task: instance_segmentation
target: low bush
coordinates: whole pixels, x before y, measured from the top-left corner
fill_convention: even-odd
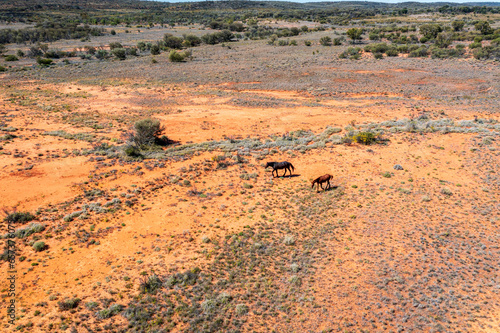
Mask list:
[[[331,37],[327,36],[323,36],[325,37],[321,37],[319,41],[321,45],[326,46],[328,46],[332,45],[332,41]]]
[[[428,48],[424,46],[422,46],[415,50],[410,52],[409,55],[409,57],[427,57],[429,54]]]
[[[78,298],[74,298],[72,299],[68,299],[61,301],[58,302],[58,304],[59,310],[64,311],[73,309],[77,308],[79,304],[82,301]]]
[[[469,49],[481,48],[482,47],[482,43],[480,42],[474,42],[470,44],[469,45]]]
[[[182,62],[186,60],[186,58],[192,57],[191,56],[191,52],[189,51],[179,52],[175,50],[171,50],[171,51],[169,54],[169,60],[172,62]]]
[[[135,146],[140,148],[144,146],[150,146],[156,143],[156,142],[163,133],[165,129],[157,119],[148,118],[146,119],[140,120],[135,123],[134,126],[135,133],[130,134],[129,141],[135,145]]]
[[[120,60],[124,60],[126,59],[126,55],[127,53],[126,49],[122,48],[113,48],[111,52],[114,56]]]
[[[142,279],[142,281],[139,286],[139,290],[141,293],[145,293],[154,294],[162,287],[162,280],[154,273]]]
[[[16,237],[19,238],[24,238],[29,236],[32,234],[40,232],[44,230],[45,226],[39,223],[30,223],[29,225],[23,228],[17,229],[15,232]]]
[[[47,245],[42,241],[34,243],[33,248],[36,252],[40,252],[46,249]]]
[[[36,61],[37,61],[38,64],[44,66],[48,66],[52,64],[53,62],[53,60],[51,59],[49,59],[38,57]]]
[[[377,139],[375,135],[371,132],[360,132],[352,136],[353,141],[363,144],[368,145],[373,143],[376,142]]]
[[[31,221],[36,218],[35,217],[35,216],[28,212],[15,212],[8,214],[4,219],[5,222],[10,223],[23,223]]]
[[[342,52],[339,56],[339,58],[347,58],[357,60],[360,58],[360,53],[361,49],[358,47],[349,47],[346,51]]]
[[[124,306],[119,304],[114,304],[107,309],[103,309],[103,310],[97,312],[96,315],[99,319],[107,319],[121,312],[124,308]]]
[[[8,55],[5,57],[5,61],[17,61],[19,60],[17,56],[13,55]]]

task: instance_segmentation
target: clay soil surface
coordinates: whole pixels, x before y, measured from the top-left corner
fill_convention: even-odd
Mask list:
[[[0,206],[7,212],[31,212],[35,220],[14,225],[15,229],[29,228],[32,222],[42,225],[44,230],[16,239],[16,325],[2,321],[2,331],[47,332],[206,332],[387,332],[500,332],[500,204],[499,122],[500,70],[498,63],[480,62],[473,59],[447,60],[396,58],[350,60],[337,58],[343,48],[312,46],[280,47],[267,45],[265,41],[240,41],[228,47],[205,45],[194,49],[192,62],[168,63],[168,55],[142,56],[125,60],[91,61],[72,60],[70,64],[0,74]],[[122,152],[134,122],[150,117],[160,120],[173,144],[138,159]],[[293,176],[273,178],[265,162],[286,160],[294,164]],[[370,130],[379,133],[379,140],[371,145],[342,141],[343,137]],[[332,188],[326,191],[311,190],[311,180],[326,173],[333,175]],[[2,309],[7,305],[9,263],[1,261]],[[1,222],[2,235],[7,235],[8,222]],[[32,245],[45,242],[40,252]],[[314,41],[325,33],[306,37]]]

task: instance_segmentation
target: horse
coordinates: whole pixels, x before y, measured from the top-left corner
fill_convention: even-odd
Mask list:
[[[274,178],[274,173],[276,170],[276,177],[279,177],[278,172],[279,169],[285,169],[285,171],[283,177],[286,175],[286,171],[288,170],[290,174],[289,175],[291,178],[292,172],[291,170],[295,171],[294,170],[294,166],[289,162],[286,161],[282,162],[267,162],[265,168],[272,167],[273,169],[272,173]]]
[[[324,175],[319,177],[312,181],[312,188],[314,188],[314,186],[317,182],[317,189],[319,193],[319,187],[325,191],[331,188],[330,179],[334,178],[333,177],[332,175],[326,174]],[[322,184],[324,183],[327,182],[326,188],[324,189]]]

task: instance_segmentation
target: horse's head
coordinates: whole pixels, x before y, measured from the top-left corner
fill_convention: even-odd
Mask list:
[[[275,162],[267,162],[265,168],[267,168],[271,166],[272,168],[274,163]]]

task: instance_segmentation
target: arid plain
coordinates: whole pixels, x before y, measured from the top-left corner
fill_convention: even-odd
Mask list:
[[[0,206],[7,212],[31,212],[36,219],[17,228],[40,223],[44,230],[17,239],[17,325],[2,322],[2,330],[29,332],[180,332],[386,332],[500,332],[499,120],[500,68],[497,61],[480,61],[471,57],[460,59],[409,58],[404,55],[375,59],[369,53],[354,61],[337,57],[347,46],[321,46],[318,39],[335,34],[328,30],[298,35],[296,46],[270,46],[266,40],[248,40],[193,48],[190,62],[169,62],[167,53],[103,61],[75,58],[44,68],[24,59],[12,65],[29,69],[0,72]],[[150,117],[160,120],[172,144],[138,159],[127,156],[122,149],[135,121]],[[146,29],[115,28],[117,35],[96,37],[86,44],[105,47],[111,41],[134,45],[139,41],[161,39],[163,34],[204,33],[199,27],[155,28]],[[265,162],[287,160],[295,166],[293,177],[273,178]],[[380,138],[370,146],[342,139],[355,132],[372,131]],[[333,189],[324,192],[311,189],[311,180],[326,173],[333,175]],[[51,46],[63,50],[84,47],[79,41],[57,41]],[[7,262],[2,263],[0,286],[7,289]],[[162,283],[153,293],[141,288],[147,281]],[[44,241],[44,251],[35,251],[33,244]],[[7,234],[7,221],[1,225]]]

